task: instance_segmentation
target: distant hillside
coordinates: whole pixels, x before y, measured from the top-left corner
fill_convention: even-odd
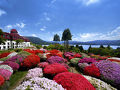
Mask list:
[[[93,41],[84,42],[76,41],[69,41],[69,44],[74,45],[120,45],[120,40],[97,40]],[[62,41],[58,42],[61,44],[64,42]],[[50,41],[48,42],[54,43],[56,42]]]
[[[43,45],[47,45],[50,44],[50,43],[41,39],[37,37],[29,36],[23,36],[29,39],[30,41],[31,42],[35,44]]]

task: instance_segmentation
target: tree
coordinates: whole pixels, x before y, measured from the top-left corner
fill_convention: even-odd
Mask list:
[[[67,29],[65,29],[62,35],[62,41],[64,41],[64,44],[67,51],[68,51],[69,40],[72,40],[72,36],[70,31],[68,27]]]
[[[19,39],[15,40],[16,42],[17,47],[19,46],[17,45],[25,40]]]
[[[100,45],[100,48],[104,48],[104,46],[102,45]]]
[[[60,41],[60,38],[58,34],[55,34],[53,40],[54,41]]]
[[[91,44],[88,49],[88,53],[90,53],[92,46],[91,48]]]
[[[2,29],[0,29],[0,45],[2,42],[3,44],[6,39],[5,39],[1,36],[5,33],[3,33]]]

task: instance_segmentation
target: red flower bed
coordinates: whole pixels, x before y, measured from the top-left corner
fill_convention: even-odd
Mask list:
[[[44,68],[50,64],[47,62],[42,62],[38,64],[38,67],[43,68]]]
[[[77,53],[72,57],[77,58],[81,58],[82,56],[78,53]]]
[[[68,71],[63,65],[56,63],[52,64],[51,64],[45,67],[44,70],[44,74],[49,74],[53,75],[63,72],[68,72]]]
[[[59,84],[61,84],[63,87],[64,88],[68,90],[95,90],[95,89],[91,83],[85,78],[80,74],[73,73],[69,72],[62,72],[64,73],[60,73],[56,75],[53,79],[54,80]]]
[[[115,62],[120,62],[120,60],[112,59],[107,59],[107,60]]]
[[[11,52],[6,52],[1,54],[0,53],[0,58],[2,58],[7,57],[10,53]]]
[[[90,65],[92,66],[88,66],[84,68],[84,73],[87,75],[98,77],[100,77],[100,72],[98,68],[93,64]]]
[[[0,86],[2,86],[4,84],[5,80],[0,74]]]
[[[57,56],[62,57],[62,55],[57,53],[51,53],[46,55],[47,57],[47,59],[51,57],[52,56]]]
[[[22,66],[30,68],[33,67],[37,66],[38,63],[40,63],[40,57],[34,54],[27,56],[27,58],[25,58],[21,64]]]
[[[47,51],[53,54],[59,53],[60,51],[55,49],[53,50]]]

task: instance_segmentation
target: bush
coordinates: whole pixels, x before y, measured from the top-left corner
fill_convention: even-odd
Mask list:
[[[4,52],[6,53],[1,53],[0,56],[0,58],[8,57],[7,56],[11,53],[9,52]]]
[[[70,90],[95,90],[95,88],[91,85],[93,84],[89,83],[90,82],[86,79],[80,74],[73,73],[69,72],[62,72],[64,73],[60,73],[56,75],[53,79],[54,80],[59,84],[61,84],[65,89]]]
[[[0,75],[0,86],[2,86],[3,85],[5,81],[3,77]]]
[[[12,74],[13,73],[5,69],[0,69],[0,75],[4,77],[6,79],[4,80],[9,80]]]
[[[14,90],[64,90],[64,88],[60,85],[55,82],[55,81],[47,79],[48,78],[43,78],[35,77],[31,79],[23,82],[22,84],[15,88],[17,89]]]
[[[68,72],[68,71],[63,65],[56,63],[52,64],[51,64],[45,67],[44,70],[44,74],[48,74],[55,75],[62,72]]]
[[[70,63],[76,66],[78,66],[78,61],[81,59],[79,58],[74,58],[70,60]]]
[[[38,64],[38,67],[43,68],[44,68],[50,64],[47,62],[42,62]]]
[[[51,64],[56,63],[64,63],[65,61],[65,59],[61,57],[57,56],[51,56],[50,59],[49,57],[47,61]]]
[[[91,66],[86,66],[84,69],[84,74],[91,76],[98,77],[100,77],[100,72],[98,68],[93,64],[89,65]]]
[[[5,69],[11,72],[12,73],[13,73],[13,69],[11,67],[7,65],[0,65],[0,69]]]
[[[13,50],[16,52],[21,52],[23,50],[21,49],[17,49],[19,48]]]
[[[75,47],[73,47],[71,51],[70,49],[70,51],[78,53],[80,53],[80,49]]]
[[[36,77],[42,77],[43,75],[42,68],[34,68],[29,70],[27,76],[26,74],[26,79],[28,79]]]
[[[120,90],[120,71],[119,73],[120,69],[120,65],[116,63],[114,63],[110,61],[106,60],[101,60],[103,61],[97,62],[94,64],[99,68],[101,76],[102,79],[111,84],[119,88]]]
[[[91,63],[96,62],[96,59],[92,58],[83,58],[81,59],[80,59],[79,63],[86,63],[90,64]]]
[[[38,63],[40,63],[40,58],[36,55],[33,54],[28,56],[23,60],[24,61],[20,64],[24,67],[31,68],[37,66]]]
[[[19,69],[19,64],[16,63],[11,61],[6,61],[2,63],[2,65],[6,65],[10,66],[13,70],[14,71]]]

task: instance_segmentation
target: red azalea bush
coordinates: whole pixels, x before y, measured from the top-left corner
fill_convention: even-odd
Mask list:
[[[40,63],[40,57],[34,54],[27,56],[23,61],[21,64],[23,66],[29,68],[37,66],[38,63]]]
[[[23,50],[32,54],[35,54],[35,51],[30,49],[25,49]]]
[[[57,56],[62,57],[62,55],[57,53],[50,53],[46,55],[47,57],[48,60],[51,56]]]
[[[6,69],[0,69],[0,75],[4,77],[6,79],[4,80],[9,80],[10,76],[11,77],[12,74],[13,73]]]
[[[96,77],[100,77],[100,72],[98,68],[93,64],[89,65],[91,66],[86,66],[84,69],[84,74]]]
[[[38,64],[38,67],[43,68],[44,68],[50,64],[47,62],[42,62]]]
[[[70,69],[70,67],[65,63],[61,63],[61,65],[63,65],[66,69]]]
[[[0,86],[2,86],[3,85],[5,81],[3,77],[0,75]]]
[[[1,53],[0,56],[0,58],[8,57],[7,56],[11,53],[9,52],[4,52],[6,53]]]
[[[49,74],[53,75],[63,72],[68,72],[68,71],[63,65],[56,63],[52,64],[51,64],[45,67],[44,70],[44,74]]]
[[[62,72],[64,73],[60,73],[56,75],[53,79],[54,80],[59,84],[61,84],[63,87],[64,88],[68,90],[95,90],[95,89],[91,83],[85,78],[80,74],[73,73],[69,72]]]
[[[114,59],[107,59],[107,60],[115,62],[120,62],[120,60]]]
[[[7,65],[11,67],[14,71],[19,69],[19,64],[15,62],[10,61],[6,61],[1,64],[3,65]]]
[[[81,55],[78,53],[77,53],[72,57],[77,58],[81,58],[83,56]]]
[[[101,60],[105,60],[109,57],[101,56],[97,59]]]

